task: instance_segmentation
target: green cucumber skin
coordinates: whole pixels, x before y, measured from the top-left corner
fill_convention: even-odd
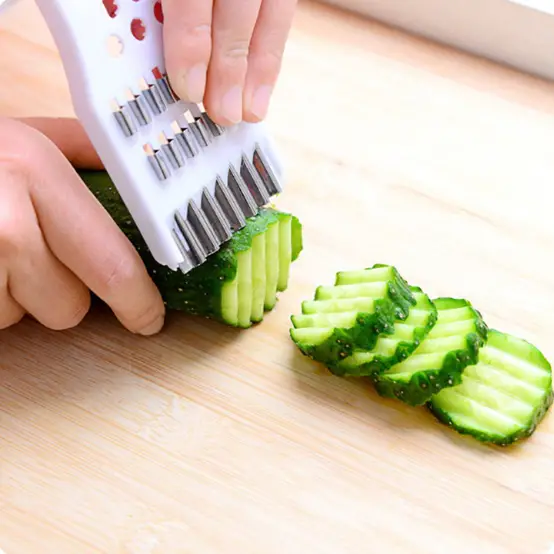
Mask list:
[[[399,343],[393,355],[389,357],[378,355],[369,362],[355,368],[344,368],[338,364],[328,365],[328,369],[335,375],[343,377],[369,377],[383,373],[387,369],[409,357],[429,333],[434,326],[437,320],[437,309],[433,302],[428,298],[431,310],[426,325],[416,328],[413,341],[403,341]],[[416,286],[410,286],[411,292],[423,292],[421,288]]]
[[[106,171],[79,171],[79,175],[89,189],[110,215],[138,252],[151,278],[159,290],[167,309],[212,319],[233,327],[246,327],[227,321],[222,315],[222,289],[225,284],[234,280],[237,273],[237,253],[251,249],[253,236],[265,232],[270,225],[291,215],[269,208],[261,209],[257,216],[249,218],[245,227],[236,232],[218,251],[212,255],[201,265],[186,274],[171,269],[158,263],[153,257],[111,179]],[[302,225],[296,217],[292,216],[292,262],[296,260],[303,249],[302,236]]]
[[[311,359],[325,364],[331,371],[336,370],[337,364],[343,359],[351,355],[354,349],[360,349],[371,350],[375,345],[380,335],[391,335],[394,331],[394,321],[399,320],[405,320],[409,313],[410,307],[415,304],[415,299],[410,290],[409,286],[396,269],[392,267],[393,277],[387,285],[387,297],[376,300],[374,313],[358,313],[355,324],[351,329],[335,328],[332,334],[322,343],[318,345],[308,345],[295,340],[290,329],[292,340],[303,354]],[[390,267],[385,264],[376,264],[368,269]]]
[[[480,349],[485,344],[488,333],[488,327],[479,311],[470,306],[475,316],[475,321],[477,332],[467,335],[466,342],[466,348],[449,352],[445,357],[442,366],[438,368],[432,368],[414,373],[408,383],[402,383],[387,379],[385,373],[375,373],[371,376],[375,389],[381,397],[398,399],[411,406],[420,406],[425,404],[436,394],[445,388],[455,386],[461,383],[463,371],[468,365],[474,365],[478,362]],[[434,299],[434,302],[447,301],[455,302],[459,299],[449,298]]]
[[[531,436],[535,431],[553,404],[554,402],[554,390],[552,390],[552,377],[550,381],[548,394],[546,394],[542,402],[533,413],[527,425],[516,432],[508,435],[489,433],[465,428],[457,425],[453,418],[445,411],[440,408],[432,399],[427,402],[426,406],[439,422],[455,430],[458,434],[471,437],[480,442],[502,447],[506,447]],[[532,348],[536,357],[540,358],[545,367],[551,367],[548,361],[537,348],[526,341],[519,339],[523,342],[527,342]],[[505,334],[495,329],[490,329],[487,336],[492,337]]]

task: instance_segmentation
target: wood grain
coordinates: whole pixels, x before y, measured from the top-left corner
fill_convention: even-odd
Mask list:
[[[288,338],[288,318],[317,285],[331,282],[335,271],[383,262],[395,264],[407,278],[432,294],[468,297],[492,325],[533,341],[554,361],[554,219],[554,85],[305,1],[300,4],[269,120],[287,162],[289,181],[279,205],[298,214],[305,227],[305,250],[293,269],[291,287],[262,325],[243,333],[172,313],[162,334],[148,340],[127,334],[108,311],[98,306],[77,329],[56,334],[28,321],[0,334],[0,547],[8,554],[284,554],[397,554],[546,554],[554,539],[554,417],[550,414],[533,438],[513,449],[490,449],[453,433],[425,412],[380,399],[367,385],[334,378],[300,356]],[[0,18],[0,113],[14,116],[67,115],[73,112],[56,49],[32,3],[24,0]]]

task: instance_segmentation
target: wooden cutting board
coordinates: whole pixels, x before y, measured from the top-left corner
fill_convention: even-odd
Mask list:
[[[287,162],[289,182],[278,205],[299,215],[305,228],[305,250],[293,269],[291,287],[262,325],[243,333],[172,313],[162,334],[148,339],[127,334],[107,310],[96,309],[73,331],[52,333],[29,321],[0,333],[0,548],[8,554],[450,554],[547,554],[554,545],[554,415],[550,415],[531,439],[514,449],[493,449],[461,437],[433,420],[429,413],[379,398],[368,385],[334,378],[301,356],[288,338],[289,317],[319,284],[331,283],[336,270],[389,262],[432,295],[467,297],[485,316],[489,324],[533,341],[554,361],[554,219],[554,85],[467,56],[312,3],[300,3],[270,121]],[[0,17],[0,112],[5,115],[68,115],[71,107],[61,63],[33,3],[25,0]]]

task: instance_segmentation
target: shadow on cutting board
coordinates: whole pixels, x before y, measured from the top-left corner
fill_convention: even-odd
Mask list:
[[[421,433],[428,433],[435,437],[439,435],[454,445],[486,455],[498,455],[521,448],[523,442],[506,447],[498,447],[480,443],[471,437],[461,435],[435,419],[425,406],[413,407],[394,399],[381,397],[376,391],[369,379],[359,378],[346,378],[335,376],[321,364],[309,359],[294,347],[290,357],[290,365],[295,375],[297,388],[307,396],[326,404],[338,414],[354,415],[358,419],[363,418],[370,430],[393,435],[399,440],[412,440],[416,443]]]

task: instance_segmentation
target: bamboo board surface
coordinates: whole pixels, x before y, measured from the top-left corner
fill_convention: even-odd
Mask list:
[[[269,121],[287,164],[289,183],[277,206],[295,212],[304,224],[304,251],[293,267],[291,286],[262,325],[243,333],[172,313],[162,334],[146,340],[125,332],[107,310],[95,308],[78,328],[57,334],[28,321],[0,334],[0,548],[8,554],[381,554],[546,554],[554,543],[554,416],[549,415],[536,434],[517,448],[502,450],[482,446],[437,423],[429,413],[379,398],[368,385],[334,378],[301,356],[288,338],[289,317],[318,285],[331,283],[336,271],[389,262],[432,295],[469,298],[491,326],[526,337],[554,361],[554,219],[554,85],[312,3],[300,3]],[[67,115],[73,113],[62,68],[49,34],[32,2],[24,0],[0,16],[0,115]]]

